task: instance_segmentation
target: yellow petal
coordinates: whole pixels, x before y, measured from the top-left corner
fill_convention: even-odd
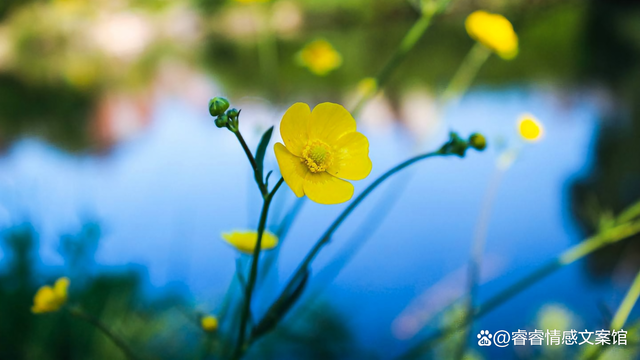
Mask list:
[[[525,140],[533,142],[540,140],[543,134],[543,128],[539,121],[536,118],[529,114],[524,114],[520,119],[518,123],[518,129],[520,134]]]
[[[298,198],[304,196],[303,185],[305,176],[309,171],[307,166],[302,162],[300,158],[292,154],[285,146],[280,143],[275,143],[274,150],[276,156],[281,174],[285,181]]]
[[[297,156],[301,156],[302,150],[309,139],[308,134],[308,126],[311,115],[311,111],[308,105],[303,103],[295,103],[284,114],[280,124],[280,133],[288,150],[293,154]]]
[[[269,250],[274,248],[276,247],[278,243],[278,239],[276,235],[270,232],[266,231],[263,234],[262,242],[261,245],[261,249],[265,250]]]
[[[352,132],[341,137],[334,145],[333,161],[331,165],[327,170],[330,174],[342,179],[355,180],[361,180],[368,176],[372,168],[372,164],[368,155],[369,151],[369,146],[368,139],[360,133],[356,132]]]
[[[339,179],[332,175],[326,172],[313,173],[309,172],[306,177],[304,183],[304,193],[313,201],[322,204],[339,204],[347,201],[353,196],[354,190],[353,185],[346,181]]]
[[[209,316],[204,316],[201,320],[201,325],[202,329],[208,332],[212,332],[217,330],[218,328],[218,320],[215,316],[207,315]]]
[[[508,60],[514,58],[518,52],[518,39],[517,35],[513,29],[512,24],[504,16],[497,14],[493,14],[480,10],[474,12],[468,16],[465,22],[465,26],[470,37],[478,41],[495,52],[504,59]]]
[[[32,308],[32,313],[41,313],[53,311],[57,310],[56,306],[57,297],[55,293],[53,288],[49,286],[44,286],[39,288],[34,297],[34,304]]]
[[[248,254],[253,254],[257,241],[257,231],[234,231],[229,233],[223,233],[222,238],[241,252]],[[261,244],[261,250],[268,250],[277,246],[278,242],[278,238],[273,234],[267,231],[264,231]]]
[[[341,66],[342,62],[342,57],[333,47],[328,41],[321,39],[312,42],[305,46],[298,55],[300,62],[315,74],[319,76],[324,76],[333,70]]]
[[[332,146],[340,137],[356,131],[356,122],[349,112],[343,106],[333,103],[321,103],[314,108],[311,114],[311,118],[309,124],[309,139],[318,139]]]
[[[67,298],[67,294],[68,288],[70,284],[70,280],[66,277],[62,277],[57,280],[54,285],[54,291],[57,297],[64,302]]]

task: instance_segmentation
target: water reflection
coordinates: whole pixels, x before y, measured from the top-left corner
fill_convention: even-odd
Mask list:
[[[0,161],[3,212],[2,223],[4,227],[30,220],[40,236],[39,254],[46,265],[61,265],[59,235],[77,230],[89,219],[99,220],[103,233],[96,256],[98,264],[121,265],[132,263],[144,265],[155,287],[179,281],[194,294],[197,303],[216,305],[235,269],[235,253],[218,238],[222,231],[256,225],[259,195],[253,188],[249,170],[231,134],[217,131],[205,109],[194,107],[183,98],[164,98],[153,106],[152,120],[145,130],[102,155],[71,155],[35,139],[22,140],[10,148]],[[398,346],[389,333],[392,322],[416,295],[426,291],[466,263],[473,226],[499,151],[493,150],[464,159],[437,159],[418,166],[402,196],[375,234],[323,294],[350,316],[348,323],[364,341],[379,341],[390,352]],[[577,241],[580,237],[568,211],[564,189],[569,179],[590,167],[590,148],[598,114],[588,97],[572,96],[570,102],[559,103],[544,92],[533,89],[516,89],[500,92],[473,92],[455,107],[445,109],[443,123],[432,138],[438,144],[450,126],[465,134],[480,129],[492,140],[516,145],[515,121],[520,113],[531,110],[546,126],[546,136],[542,142],[522,148],[520,156],[506,174],[497,195],[488,233],[488,250],[501,262],[509,258],[498,279],[488,282],[487,291],[503,286]],[[551,290],[532,298],[517,298],[514,302],[526,302],[531,312],[505,320],[509,307],[484,321],[522,324],[531,320],[535,310],[548,301],[557,301],[575,309],[590,309],[595,299],[594,289],[582,283],[579,270],[574,267],[544,284]],[[342,208],[307,204],[280,253],[279,276],[283,282],[320,233]],[[415,151],[412,140],[397,122],[390,121],[389,131],[380,132],[365,124],[365,132],[370,139],[374,177]],[[250,144],[257,143],[258,130],[277,122],[283,110],[248,98],[243,112]],[[380,191],[348,220],[350,225],[341,230],[313,268],[322,269],[358,227],[364,215],[375,205]],[[285,208],[295,199],[288,188],[277,197],[277,208]],[[267,158],[267,168],[276,168],[275,159]],[[356,193],[365,185],[356,183]]]

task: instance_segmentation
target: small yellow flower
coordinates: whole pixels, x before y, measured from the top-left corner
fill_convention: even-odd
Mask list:
[[[222,238],[231,245],[241,252],[247,254],[253,254],[257,241],[257,231],[245,230],[247,231],[234,231],[222,234]],[[268,250],[277,246],[278,242],[278,238],[273,234],[267,231],[264,231],[261,243],[261,250]]]
[[[323,204],[335,204],[347,201],[353,196],[354,188],[352,184],[342,179],[361,180],[369,175],[372,165],[369,155],[369,146],[368,139],[356,130],[356,122],[348,111],[340,105],[332,103],[323,103],[318,105],[311,111],[308,105],[303,103],[296,103],[288,109],[281,120],[280,131],[285,145],[276,142],[274,149],[282,176],[297,197],[307,195],[312,201]]]
[[[377,79],[370,77],[368,77],[363,79],[358,83],[357,87],[357,91],[360,96],[364,97],[368,97],[374,95],[378,89]]]
[[[322,39],[318,39],[306,45],[298,54],[298,58],[301,64],[309,69],[310,71],[319,76],[323,76],[342,65],[342,57],[333,47],[328,41]]]
[[[31,309],[34,314],[53,312],[57,311],[67,302],[67,292],[70,282],[68,278],[62,277],[56,281],[53,287],[49,286],[44,286],[39,289],[34,297],[34,304]]]
[[[218,321],[217,317],[210,315],[208,315],[201,318],[201,326],[204,331],[209,332],[215,332],[218,328]]]
[[[532,142],[539,141],[543,134],[543,128],[540,122],[532,115],[528,114],[525,114],[520,117],[518,124],[518,130],[523,139]]]
[[[513,59],[518,53],[518,38],[510,22],[503,16],[498,14],[494,14],[479,10],[474,12],[467,17],[465,24],[466,29],[470,37],[497,53],[501,57],[506,60]]]

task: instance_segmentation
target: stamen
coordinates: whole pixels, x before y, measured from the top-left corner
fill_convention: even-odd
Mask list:
[[[303,158],[300,160],[305,163],[311,172],[315,173],[324,171],[331,165],[332,159],[331,148],[326,144],[318,140],[314,140],[307,143],[302,153]]]

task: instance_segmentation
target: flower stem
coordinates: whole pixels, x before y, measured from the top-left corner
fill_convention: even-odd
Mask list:
[[[410,51],[427,30],[434,15],[442,10],[437,8],[432,8],[428,10],[423,10],[420,17],[409,30],[391,57],[388,61],[375,77],[376,83],[376,89],[381,89],[386,84],[394,70],[402,63]],[[372,91],[362,96],[352,111],[355,118],[362,108],[378,91]]]
[[[639,271],[632,284],[619,307],[618,308],[611,322],[609,327],[611,331],[616,330],[621,330],[626,323],[631,311],[635,305],[640,295],[640,271]],[[600,358],[604,349],[600,347],[586,347],[580,359],[592,360]]]
[[[453,100],[455,100],[465,93],[475,78],[480,69],[489,57],[491,55],[491,51],[480,43],[476,43],[469,51],[446,88],[440,100],[443,103]]]
[[[464,317],[470,325],[476,298],[478,285],[480,280],[483,256],[486,244],[488,228],[492,207],[500,184],[504,173],[503,169],[497,168],[492,177],[485,195],[478,221],[475,231],[471,253],[468,266],[468,295],[465,306]],[[464,329],[462,336],[462,342],[457,349],[454,359],[462,359],[468,346],[468,338],[469,326]]]
[[[454,334],[468,326],[471,322],[486,315],[507,301],[556,271],[606,246],[620,241],[636,234],[640,233],[640,220],[619,225],[604,231],[568,249],[529,275],[495,295],[475,309],[473,316],[465,321],[454,324],[437,332],[419,343],[397,359],[416,359],[428,351],[440,340]]]
[[[97,318],[87,313],[79,307],[73,307],[66,310],[73,316],[86,322],[90,324],[99,330],[117,346],[125,355],[128,359],[133,360],[137,360],[141,359],[137,356],[135,354],[125,342],[105,325]]]
[[[269,193],[266,187],[261,178],[258,170],[258,166],[254,157],[252,153],[244,139],[239,129],[236,131],[232,131],[236,136],[244,151],[252,167],[254,173],[254,177],[260,191],[265,200]]]
[[[629,316],[631,311],[640,297],[640,271],[639,271],[626,295],[618,309],[615,314],[611,323],[611,329],[621,329],[626,322]]]
[[[273,303],[271,307],[283,302],[285,297],[289,294],[294,293],[295,288],[299,285],[298,279],[302,278],[310,265],[325,244],[329,242],[333,234],[351,213],[368,195],[382,183],[391,176],[417,162],[431,157],[453,155],[441,150],[416,156],[400,164],[389,170],[372,183],[355,199],[348,206],[336,219],[315,244],[298,267],[283,290],[278,297]],[[256,337],[253,337],[250,342],[256,341]],[[259,323],[266,319],[262,319]]]
[[[247,284],[246,284],[244,300],[240,323],[238,338],[233,358],[239,360],[244,352],[245,342],[246,327],[251,314],[251,302],[258,273],[259,260],[260,256],[262,238],[265,231],[269,208],[274,195],[283,183],[285,179],[281,178],[274,187],[272,191],[265,196],[264,199],[257,231],[257,239],[253,254],[253,259]]]

